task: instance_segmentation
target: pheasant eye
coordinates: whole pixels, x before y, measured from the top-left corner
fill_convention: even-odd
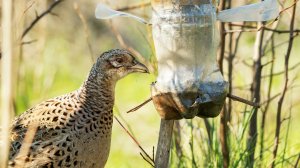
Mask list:
[[[120,64],[121,63],[123,63],[123,59],[122,58],[118,58],[117,57],[116,62]]]

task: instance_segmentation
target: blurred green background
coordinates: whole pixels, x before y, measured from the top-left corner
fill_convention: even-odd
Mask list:
[[[117,8],[148,1],[136,0],[97,1],[93,0],[88,1],[82,0],[65,0],[53,10],[53,13],[46,16],[37,24],[22,41],[31,43],[23,45],[22,52],[16,64],[17,76],[17,85],[15,107],[18,114],[46,99],[67,93],[76,89],[83,83],[92,65],[95,58],[105,51],[114,48],[122,48],[114,31],[120,33],[126,45],[135,49],[149,62],[155,60],[153,49],[153,43],[151,39],[151,28],[128,18],[116,18],[112,20],[96,20],[94,16],[94,10],[98,2],[106,3],[113,8]],[[157,145],[160,119],[152,103],[149,103],[136,112],[127,115],[126,111],[134,107],[150,97],[150,84],[155,81],[155,71],[151,75],[143,74],[133,74],[119,81],[116,88],[116,98],[114,112],[130,129],[137,139],[150,155],[152,152],[152,147]],[[185,164],[179,165],[172,154],[172,167],[194,167],[190,159],[190,142],[192,137],[198,145],[195,149],[195,154],[198,165],[205,165],[209,159],[213,163],[207,167],[218,167],[218,164],[212,164],[218,161],[216,153],[220,153],[218,134],[219,117],[208,120],[215,128],[215,150],[211,152],[209,148],[201,147],[207,145],[207,133],[205,132],[203,119],[197,118],[193,120],[181,121],[182,134],[180,135],[187,158]],[[290,71],[290,79],[294,88],[288,90],[284,104],[282,118],[287,118],[291,113],[291,118],[284,122],[281,129],[281,144],[287,144],[286,155],[295,160],[300,151],[300,120],[299,73],[300,69],[297,67]],[[106,168],[152,167],[139,155],[140,150],[134,142],[124,131],[116,121],[114,121],[111,152]],[[246,99],[250,98],[249,88],[252,81],[252,69],[247,65],[251,63],[256,32],[243,33],[234,64],[234,94]],[[48,0],[27,0],[19,4],[25,10],[15,25],[25,29],[35,17],[35,12],[41,13],[54,1]],[[275,121],[278,97],[271,102],[268,114],[264,145],[268,148],[263,164],[267,166],[271,163],[271,150],[274,140]],[[231,131],[238,136],[244,125],[240,123],[252,108],[238,102],[233,102],[233,117]],[[274,61],[275,72],[281,72],[283,68],[285,55],[287,46],[288,34],[275,34],[275,44],[283,44],[276,48],[276,57]],[[290,61],[291,67],[300,62],[300,39],[296,37]],[[283,75],[276,75],[273,82],[272,95],[280,93],[283,87]],[[129,11],[132,13],[149,19],[151,15],[150,6]],[[287,30],[289,23],[290,10],[281,17],[283,18],[279,28]],[[262,78],[262,102],[267,99],[266,94],[268,87],[268,78]],[[263,63],[270,62],[270,51],[263,59]],[[232,141],[232,148],[237,150],[242,147]],[[295,23],[297,28],[300,22],[299,13]],[[85,18],[87,25],[83,23],[79,16],[80,14]],[[269,71],[268,67],[263,70],[263,75],[267,75]],[[74,9],[75,2],[79,6],[80,12]],[[284,150],[284,145],[280,145],[279,153]],[[189,125],[192,121],[194,125],[192,132]],[[239,0],[235,5],[242,4]],[[243,167],[239,163],[236,167]],[[239,155],[231,158],[238,158]],[[227,74],[225,69],[225,79]],[[289,133],[287,131],[289,125]],[[290,165],[285,163],[282,165]],[[292,3],[287,3],[286,6]],[[215,155],[210,154],[215,152]]]

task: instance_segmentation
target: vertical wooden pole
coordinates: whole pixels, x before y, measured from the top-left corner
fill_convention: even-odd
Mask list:
[[[160,130],[159,134],[159,138],[156,152],[155,163],[155,167],[158,168],[166,168],[168,167],[170,152],[171,143],[173,130],[174,120],[167,120],[161,119]]]
[[[9,139],[10,133],[9,128],[10,122],[13,116],[12,109],[12,85],[13,87],[12,78],[12,61],[13,53],[12,48],[13,50],[12,25],[12,6],[13,0],[2,0],[2,43],[1,50],[2,54],[1,61],[1,114],[0,118],[2,130],[1,131],[1,137],[2,137],[1,141],[0,162],[0,168],[7,168],[7,163],[10,144]]]

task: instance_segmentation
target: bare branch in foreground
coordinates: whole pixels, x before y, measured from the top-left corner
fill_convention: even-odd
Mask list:
[[[22,34],[21,38],[25,38],[23,37],[37,24],[39,20],[48,14],[51,13],[54,8],[59,4],[65,0],[58,0],[54,2],[53,2],[48,9],[41,14],[36,16],[36,17],[31,23],[24,31]]]

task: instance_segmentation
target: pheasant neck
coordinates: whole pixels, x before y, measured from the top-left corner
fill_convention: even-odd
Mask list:
[[[85,104],[93,108],[93,111],[96,111],[101,112],[101,109],[105,111],[111,111],[113,107],[114,103],[114,91],[116,82],[108,77],[104,76],[99,76],[95,77],[90,75],[86,81],[84,83],[79,90],[79,97],[84,103]]]

